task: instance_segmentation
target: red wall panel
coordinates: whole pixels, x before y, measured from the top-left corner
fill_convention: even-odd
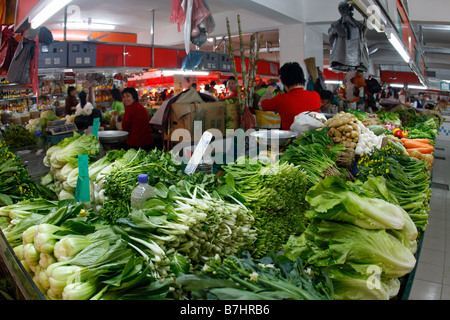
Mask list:
[[[125,47],[125,67],[145,67],[149,68],[152,67],[152,47],[126,46]]]
[[[178,62],[178,50],[176,49],[158,48],[154,48],[154,68],[177,68],[179,67]]]
[[[381,82],[392,83],[403,84],[406,82],[410,85],[421,85],[421,83],[419,79],[415,73],[411,72],[401,72],[385,71],[381,71],[380,74],[380,78]],[[396,79],[391,79],[391,78],[395,78]]]
[[[111,45],[97,44],[97,67],[123,67],[123,53],[124,53],[122,45]]]

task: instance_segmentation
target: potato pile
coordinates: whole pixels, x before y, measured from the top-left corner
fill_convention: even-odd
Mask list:
[[[328,134],[333,141],[337,144],[341,144],[350,149],[355,149],[357,144],[359,140],[358,125],[358,121],[354,114],[348,113],[341,111],[326,122],[326,126],[329,126]]]

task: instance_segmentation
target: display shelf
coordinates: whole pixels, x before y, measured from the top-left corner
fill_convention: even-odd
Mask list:
[[[6,274],[2,275],[8,281],[13,292],[12,293],[14,299],[19,300],[46,300],[29,275],[15,254],[12,248],[6,239],[2,231],[0,229],[0,270],[4,270]]]
[[[26,99],[32,99],[37,97],[34,95],[32,96],[16,97],[12,98],[0,99],[0,103],[12,101],[16,101]]]
[[[31,88],[31,85],[23,85],[16,83],[0,83],[0,90],[2,89],[6,89],[23,88]]]

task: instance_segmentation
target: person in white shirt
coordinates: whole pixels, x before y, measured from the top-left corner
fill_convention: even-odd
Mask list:
[[[94,108],[94,107],[91,103],[87,101],[87,96],[86,92],[83,91],[79,93],[79,96],[80,102],[76,107],[76,116],[84,114],[85,115],[91,115]]]
[[[76,107],[76,116],[74,122],[78,130],[84,130],[88,128],[93,125],[94,118],[99,118],[101,124],[102,118],[102,114],[100,109],[94,107],[91,103],[87,101],[87,94],[84,92],[80,92],[79,95],[80,103]]]
[[[419,92],[418,96],[418,100],[414,101],[413,106],[415,108],[424,108],[425,101],[424,100],[424,94],[423,92]]]

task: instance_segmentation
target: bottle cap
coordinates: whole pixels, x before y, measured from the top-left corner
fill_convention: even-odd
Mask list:
[[[146,174],[139,174],[138,177],[138,182],[141,183],[148,183],[148,175]]]

